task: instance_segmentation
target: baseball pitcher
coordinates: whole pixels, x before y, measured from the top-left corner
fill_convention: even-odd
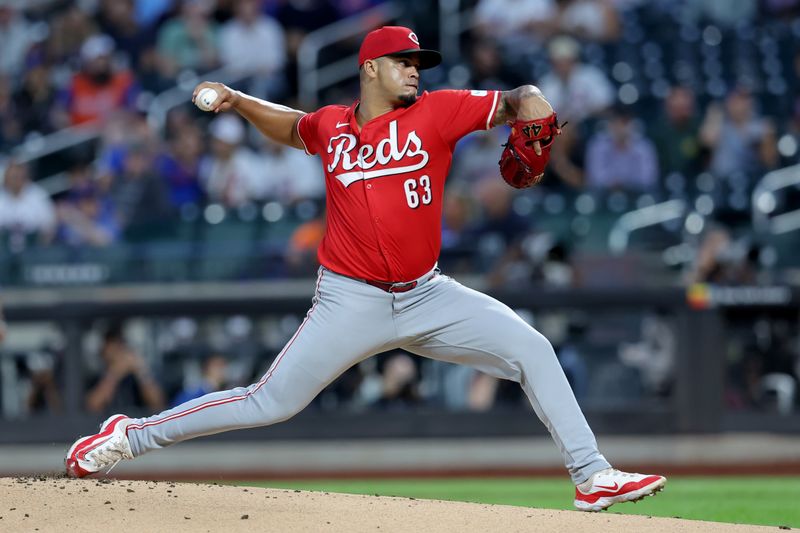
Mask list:
[[[661,490],[667,481],[663,476],[626,473],[613,469],[601,453],[548,340],[502,303],[462,285],[438,270],[443,192],[455,144],[468,133],[508,123],[513,128],[500,160],[501,175],[512,187],[530,187],[541,179],[552,144],[560,132],[555,112],[536,87],[527,84],[510,91],[446,90],[419,93],[420,71],[440,64],[439,52],[422,49],[414,32],[406,27],[385,26],[366,35],[359,52],[360,98],[350,106],[330,105],[310,114],[258,99],[213,82],[199,83],[193,95],[218,95],[205,107],[214,112],[235,111],[274,141],[321,156],[325,173],[327,200],[327,231],[318,251],[320,265],[312,305],[304,321],[260,380],[247,387],[212,393],[150,417],[135,419],[116,414],[104,422],[98,434],[78,439],[67,452],[66,469],[71,476],[84,477],[117,463],[185,440],[230,430],[274,424],[292,417],[348,368],[375,354],[399,348],[432,359],[468,365],[493,376],[518,382],[558,447],[576,488],[574,504],[579,510],[598,511],[618,502],[633,501]]]

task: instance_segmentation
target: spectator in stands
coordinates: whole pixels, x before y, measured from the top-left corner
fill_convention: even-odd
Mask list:
[[[64,105],[68,111],[72,125],[102,122],[117,110],[134,109],[138,88],[132,73],[127,70],[117,70],[112,63],[112,55],[115,49],[113,40],[106,35],[94,35],[85,41],[81,48],[82,69],[73,78],[70,85],[63,98]]]
[[[700,171],[700,140],[698,134],[700,127],[700,118],[696,109],[694,94],[690,88],[683,86],[673,86],[669,91],[664,101],[662,113],[658,120],[653,123],[650,129],[650,136],[653,140],[656,147],[660,169],[662,177],[666,176],[671,173],[679,173],[688,178]]]
[[[547,48],[553,69],[541,79],[538,85],[543,94],[551,102],[561,121],[582,122],[588,118],[595,117],[610,107],[614,100],[614,90],[606,74],[596,67],[580,62],[580,43],[571,37],[562,35],[553,39]]]
[[[336,8],[341,17],[349,17],[357,14],[386,2],[386,0],[332,0],[331,2]]]
[[[479,35],[497,40],[502,46],[505,52],[510,53],[535,50],[539,47],[541,40],[551,34],[557,13],[556,6],[554,0],[480,0],[475,9],[475,21]]]
[[[147,92],[153,94],[158,94],[171,88],[175,85],[174,78],[164,75],[165,69],[162,64],[162,59],[154,45],[144,47],[140,55],[137,73],[137,78],[143,92]]]
[[[453,158],[453,168],[451,175],[453,180],[467,184],[473,184],[490,175],[500,176],[497,164],[499,147],[506,142],[508,135],[508,128],[495,128],[490,130],[475,133],[469,136],[457,145]]]
[[[252,201],[254,191],[263,174],[264,170],[255,154],[244,145],[246,129],[240,118],[234,115],[225,114],[217,117],[210,123],[211,147],[210,154],[203,158],[200,165],[200,180],[210,201],[221,203],[228,207],[237,207]]]
[[[219,66],[218,35],[218,29],[215,22],[211,18],[211,13],[213,6],[213,0],[182,0],[179,16],[166,22],[158,32],[158,50],[161,57],[165,76],[173,77],[183,70],[190,70],[200,73],[207,72]]]
[[[721,225],[715,224],[705,232],[695,255],[695,260],[686,279],[688,284],[697,283],[740,284],[752,285],[758,283],[758,249],[744,238],[738,242],[734,240],[729,230]]]
[[[285,70],[287,75],[288,89],[288,94],[296,94],[298,86],[297,71],[297,54],[300,44],[307,34],[339,19],[339,14],[328,0],[283,0],[274,15],[283,27],[286,37],[287,62]]]
[[[55,374],[56,360],[56,355],[50,347],[45,349],[35,350],[26,353],[22,362],[21,376],[27,383],[26,409],[28,413],[37,412],[44,412],[59,413],[62,409],[62,401]]]
[[[253,195],[260,200],[274,199],[285,204],[294,204],[304,200],[317,200],[323,198],[325,191],[325,181],[321,166],[316,156],[310,157],[301,151],[295,150],[262,137],[258,142],[261,146],[260,157],[260,167],[270,171],[261,173],[254,189]]]
[[[117,216],[111,203],[102,194],[96,184],[92,183],[87,186],[70,191],[66,199],[57,205],[57,213],[59,222],[58,233],[58,241],[74,246],[92,246],[99,247],[106,246],[116,241],[119,237],[120,229]]]
[[[95,179],[94,169],[92,163],[82,158],[78,158],[70,164],[65,171],[68,185],[68,190],[66,193],[56,196],[57,200],[69,198],[71,191],[83,190],[91,186]]]
[[[585,346],[585,341],[588,325],[583,318],[573,319],[567,321],[567,333],[562,341],[556,348],[558,359],[573,390],[577,399],[580,403],[586,396],[591,383],[591,375],[586,360],[592,356],[587,357]]]
[[[800,15],[800,0],[765,0],[759,4],[763,15],[768,17],[781,18],[788,20],[795,20],[798,15]]]
[[[141,60],[141,54],[155,42],[155,36],[151,28],[141,25],[137,19],[133,0],[101,0],[98,17],[102,30],[113,39],[116,44],[117,49],[125,53],[130,62],[133,69],[138,70]]]
[[[687,21],[698,22],[709,22],[715,25],[730,28],[751,24],[757,14],[758,8],[756,0],[694,0],[680,4],[682,15]]]
[[[45,410],[56,413],[61,411],[61,396],[57,386],[55,375],[55,355],[50,347],[27,352],[3,353],[3,345],[7,335],[7,325],[4,319],[2,301],[0,301],[0,357],[7,357],[9,362],[16,358],[18,375],[16,385],[17,391],[26,391],[23,413]],[[4,392],[0,382],[0,393]]]
[[[286,62],[286,46],[283,28],[276,20],[260,12],[260,0],[240,0],[235,5],[235,17],[224,24],[220,31],[220,56],[223,65],[241,73],[252,76],[247,92],[261,98],[279,99],[284,88],[284,78],[283,69]]]
[[[134,4],[136,17],[138,23],[145,27],[152,27],[158,24],[174,7],[178,0],[136,0]]]
[[[778,147],[781,158],[779,166],[783,167],[800,164],[800,95],[794,100],[793,111],[787,119],[783,128],[783,132],[778,143]]]
[[[620,105],[613,110],[606,130],[598,132],[589,139],[586,157],[586,186],[592,189],[605,191],[619,189],[640,192],[653,192],[658,184],[658,162],[655,148],[651,140],[639,131],[631,110],[628,106]]]
[[[466,187],[462,187],[452,182],[446,189],[443,204],[441,247],[440,263],[443,269],[449,272],[461,272],[470,271],[472,267],[470,263],[473,249],[471,238],[469,231],[474,209],[471,196]]]
[[[119,225],[122,231],[130,227],[165,220],[171,215],[171,206],[165,184],[152,169],[152,155],[148,147],[144,145],[136,144],[128,148],[124,161],[122,173],[115,177],[111,185],[110,196],[115,209]]]
[[[97,34],[98,30],[96,24],[79,2],[69,2],[62,11],[52,18],[49,28],[50,32],[47,41],[47,57],[49,62],[54,65],[67,65],[74,59],[78,59],[83,45],[90,37]]]
[[[23,71],[25,57],[30,47],[33,43],[33,35],[27,22],[15,3],[6,1],[0,3],[0,44],[0,75],[14,77],[20,76]]]
[[[159,410],[165,407],[164,394],[143,357],[132,348],[125,340],[122,324],[116,323],[109,326],[104,335],[100,353],[104,366],[102,373],[95,378],[85,397],[85,404],[88,411],[96,414],[117,412],[134,407],[140,407],[149,410]]]
[[[473,230],[479,237],[492,235],[500,237],[505,246],[521,239],[527,232],[529,228],[529,221],[515,212],[512,207],[513,191],[500,179],[495,176],[488,176],[479,182],[474,189],[475,195],[479,203],[481,214],[481,220]]]
[[[228,364],[226,358],[220,354],[213,353],[202,360],[202,375],[201,379],[198,383],[188,384],[177,394],[173,400],[172,405],[175,406],[207,394],[213,392],[225,389]]]
[[[100,141],[99,155],[97,157],[97,163],[99,179],[111,182],[117,176],[123,173],[127,154],[131,147],[136,146],[152,151],[156,150],[161,141],[156,131],[149,126],[146,115],[133,112],[121,112],[113,115],[104,125]]]
[[[22,131],[26,134],[36,132],[42,134],[47,134],[69,125],[69,118],[64,112],[59,113],[57,105],[57,92],[51,81],[52,69],[40,58],[36,58],[29,64],[29,68],[25,72],[21,84],[14,96],[14,106],[16,117],[20,124]]]
[[[482,218],[470,228],[470,234],[485,266],[493,266],[502,256],[509,247],[517,246],[528,232],[530,224],[528,220],[515,212],[512,207],[513,190],[493,174],[480,181],[474,188],[474,195],[478,200]]]
[[[557,241],[550,233],[527,234],[524,239],[515,243],[507,248],[502,257],[493,267],[486,277],[488,283],[492,286],[517,287],[530,284],[552,287],[573,287],[579,284],[578,275],[573,265],[568,248],[565,243]]]
[[[159,154],[154,161],[154,167],[166,184],[169,192],[170,201],[174,207],[179,208],[188,204],[201,204],[205,196],[200,184],[199,170],[203,147],[201,133],[196,125],[188,123],[185,128],[174,136],[169,143],[168,151]]]
[[[619,344],[619,360],[627,366],[638,369],[643,383],[650,392],[666,397],[673,383],[677,345],[676,334],[672,323],[666,314],[661,312],[647,312],[642,316],[640,337],[635,343],[623,342]]]
[[[285,255],[288,271],[291,276],[313,276],[319,265],[317,257],[317,251],[325,232],[326,224],[326,219],[324,211],[318,216],[300,225],[292,234],[289,240]]]
[[[55,209],[49,196],[42,188],[30,180],[28,167],[23,164],[11,161],[5,169],[2,189],[0,189],[0,233],[7,242],[12,251],[20,251],[25,248],[28,241],[32,239],[40,243],[46,243],[50,241],[54,234],[56,224]]]
[[[475,38],[470,44],[469,71],[470,78],[466,86],[479,90],[488,89],[507,90],[515,86],[516,79],[514,70],[507,72],[503,69],[504,60],[497,44],[494,40],[484,37]]]
[[[382,409],[395,411],[407,409],[421,403],[422,399],[418,389],[419,374],[416,361],[403,351],[395,351],[377,356],[376,372],[369,375],[360,383],[358,394],[362,402]]]
[[[278,9],[277,18],[282,25],[286,33],[288,54],[292,57],[296,57],[297,51],[302,40],[309,33],[338,20],[339,14],[335,8],[327,0],[285,0]]]
[[[421,402],[418,386],[419,375],[416,362],[407,354],[402,352],[391,355],[385,362],[382,372],[382,393],[376,404],[379,408],[396,410],[410,407]]]
[[[584,41],[610,42],[619,39],[621,25],[616,7],[612,0],[560,0],[558,4],[558,24],[560,30]]]
[[[578,190],[583,188],[585,180],[585,164],[586,140],[583,132],[588,129],[577,124],[570,123],[568,127],[564,128],[558,142],[551,146],[550,161],[541,186],[551,190],[555,189]]]
[[[0,124],[0,150],[10,150],[22,141],[24,133],[20,120],[16,113],[13,96],[13,81],[8,77],[0,75],[0,120],[3,120]]]
[[[554,235],[547,233],[541,233],[534,236],[529,236],[523,243],[523,249],[526,257],[534,267],[529,281],[551,287],[575,287],[580,285],[580,276],[572,261],[570,246],[564,241],[557,239]]]
[[[7,324],[5,320],[2,303],[2,299],[0,299],[0,344],[4,343],[7,333]]]
[[[711,152],[710,170],[716,177],[727,177],[739,171],[751,176],[766,169],[774,168],[778,161],[775,130],[771,121],[758,115],[755,109],[752,94],[746,87],[738,86],[732,90],[725,100],[723,107],[715,103],[709,105],[700,130],[700,140]]]

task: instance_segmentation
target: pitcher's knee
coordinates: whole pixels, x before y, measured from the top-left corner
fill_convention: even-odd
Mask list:
[[[555,352],[549,340],[543,335],[533,328],[527,328],[514,335],[509,337],[515,348],[515,352],[527,357],[533,356],[540,357],[545,357],[550,356],[555,357]]]
[[[554,365],[559,365],[555,351],[549,340],[537,331],[531,330],[520,340],[516,351],[515,364],[519,371],[520,379],[514,381],[521,381],[526,373],[535,372],[539,369],[545,368]]]
[[[543,335],[537,331],[534,331],[534,351],[538,354],[546,355],[551,356],[555,359],[556,354],[551,342]]]
[[[287,397],[279,398],[274,395],[267,392],[258,391],[257,393],[250,396],[244,407],[252,415],[254,425],[264,426],[273,424],[287,420],[300,412],[310,403],[311,399],[304,399]]]

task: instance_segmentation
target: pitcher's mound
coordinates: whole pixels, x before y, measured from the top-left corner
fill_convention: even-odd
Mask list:
[[[523,532],[538,531],[574,533],[578,531],[687,532],[775,531],[775,528],[609,514],[588,514],[575,511],[557,511],[508,506],[287,490],[185,483],[100,480],[76,480],[48,477],[0,478],[0,531],[61,531],[87,533],[119,531],[159,531],[170,532],[223,531],[227,533],[260,531],[279,532],[405,532],[416,533],[439,532]]]

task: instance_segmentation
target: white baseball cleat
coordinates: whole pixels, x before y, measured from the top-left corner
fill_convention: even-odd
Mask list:
[[[131,423],[131,419],[124,415],[118,414],[110,417],[102,424],[100,430],[97,434],[81,438],[72,445],[65,458],[67,476],[81,478],[93,474],[107,467],[113,468],[120,461],[124,459],[134,459],[126,432],[127,426]]]
[[[665,477],[657,475],[647,475],[635,473],[628,473],[610,468],[595,473],[587,481],[576,486],[576,494],[574,504],[577,509],[583,511],[602,511],[616,503],[637,501],[647,496],[652,495],[663,489],[667,481]]]

